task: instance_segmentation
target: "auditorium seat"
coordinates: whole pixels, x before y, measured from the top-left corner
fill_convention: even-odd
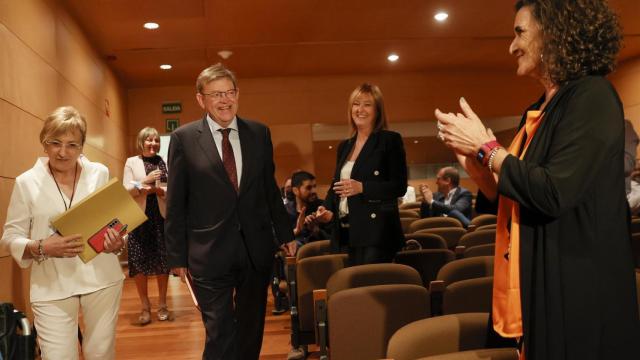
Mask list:
[[[442,236],[436,234],[424,232],[417,233],[405,234],[405,239],[408,240],[412,239],[418,241],[420,244],[422,249],[447,249],[447,243]]]
[[[438,228],[434,228],[419,230],[418,234],[423,232],[436,234],[442,236],[446,240],[447,244],[447,248],[454,250],[458,243],[460,238],[466,233],[465,229],[461,227],[442,227]]]
[[[447,263],[454,260],[455,256],[453,252],[447,249],[421,249],[423,250],[402,251],[397,253],[394,261],[399,264],[403,264],[411,267],[418,271],[421,277],[424,286],[428,287],[431,281],[436,279],[436,277],[440,269]]]
[[[448,217],[430,217],[421,219],[414,221],[409,228],[409,233],[414,233],[426,229],[438,228],[447,227],[454,227],[463,228],[462,223],[458,220],[454,218]]]
[[[462,313],[423,319],[406,325],[394,333],[388,344],[386,358],[397,360],[411,360],[433,356],[454,356],[447,359],[494,359],[493,357],[482,358],[478,356],[494,356],[491,354],[498,354],[502,356],[502,352],[515,353],[515,349],[506,350],[498,349],[489,349],[485,352],[480,350],[485,348],[487,341],[487,332],[489,317],[488,313]],[[513,357],[496,357],[495,359],[512,359]],[[469,352],[459,356],[453,355],[460,352]]]

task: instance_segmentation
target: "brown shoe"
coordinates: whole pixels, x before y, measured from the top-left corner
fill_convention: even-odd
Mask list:
[[[140,314],[137,319],[132,322],[132,325],[140,326],[144,326],[150,323],[151,323],[151,315],[149,310],[147,309],[142,309],[141,313]]]

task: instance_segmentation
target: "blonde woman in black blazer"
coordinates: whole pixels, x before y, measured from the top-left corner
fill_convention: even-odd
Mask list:
[[[395,132],[385,130],[387,126],[382,93],[377,86],[365,83],[356,88],[351,94],[348,110],[350,124],[354,135],[339,145],[337,155],[337,164],[332,187],[329,191],[324,204],[306,221],[331,222],[333,226],[332,247],[333,252],[348,252],[350,265],[386,262],[391,262],[396,252],[405,244],[398,212],[397,199],[407,191],[407,171],[405,153],[401,136]]]

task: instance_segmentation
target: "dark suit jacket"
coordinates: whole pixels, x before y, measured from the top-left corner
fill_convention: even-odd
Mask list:
[[[546,107],[544,117],[522,160],[508,155],[502,164],[498,185],[498,192],[520,204],[520,275],[524,344],[527,359],[637,359],[640,333],[630,237],[629,216],[624,187],[624,132],[623,109],[614,88],[604,77],[587,76],[563,85]],[[531,108],[540,108],[541,100]]]
[[[421,207],[421,218],[436,216],[441,216],[448,213],[453,210],[459,210],[466,218],[471,219],[471,215],[472,193],[467,189],[458,186],[452,197],[450,204],[448,206],[444,203],[446,195],[436,191],[433,195],[434,202],[430,205],[426,202],[422,202]]]
[[[291,228],[274,176],[273,151],[269,128],[259,123],[237,117],[242,153],[242,173],[238,194],[234,189],[225,170],[206,119],[190,123],[175,130],[171,135],[168,162],[170,169],[167,194],[167,216],[165,222],[165,233],[169,267],[187,267],[194,275],[202,277],[215,277],[228,271],[238,245],[244,241],[250,258],[256,268],[266,270],[271,267],[275,251],[274,230],[280,244],[294,240]]]
[[[386,248],[390,251],[395,251],[404,245],[404,238],[400,221],[397,203],[399,197],[403,196],[407,188],[407,170],[405,153],[401,136],[396,132],[381,130],[370,135],[355,162],[351,175],[352,179],[362,182],[363,186],[363,193],[348,198],[349,216],[349,226],[350,247],[376,246]],[[339,249],[339,226],[338,209],[340,199],[331,188],[328,193],[325,202],[325,207],[334,213],[333,221],[332,248],[335,252]],[[355,143],[356,138],[352,137],[339,145],[337,152],[337,161],[335,174],[332,183],[339,181],[341,169],[345,162]]]

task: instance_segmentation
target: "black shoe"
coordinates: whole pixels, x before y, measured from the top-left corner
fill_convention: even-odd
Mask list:
[[[284,313],[289,309],[285,308],[275,308],[272,310],[272,314],[275,315],[280,315]]]

